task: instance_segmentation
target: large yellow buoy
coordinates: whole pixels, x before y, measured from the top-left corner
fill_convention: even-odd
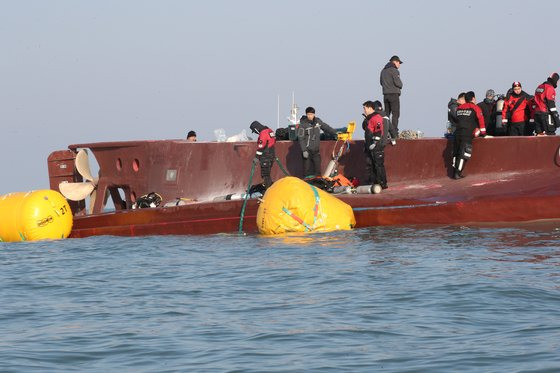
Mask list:
[[[0,196],[0,241],[14,242],[15,241],[31,241],[47,239],[55,239],[66,238],[70,233],[72,228],[73,220],[72,212],[66,199],[58,192],[51,190],[39,190],[37,191],[12,193]]]
[[[280,234],[290,232],[325,232],[337,230],[348,230],[353,228],[356,224],[354,215],[351,206],[326,192],[311,185],[295,177],[286,177],[277,181],[266,191],[257,213],[257,225],[260,233],[267,235]]]

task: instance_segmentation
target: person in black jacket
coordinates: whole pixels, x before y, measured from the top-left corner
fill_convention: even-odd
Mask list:
[[[494,90],[490,89],[486,91],[486,95],[485,99],[478,104],[482,111],[485,123],[487,134],[490,135],[495,136],[496,132],[496,117],[497,111],[496,107],[495,94]]]
[[[336,136],[336,131],[331,127],[319,118],[315,116],[315,109],[312,107],[306,107],[306,115],[301,117],[298,132],[298,139],[301,150],[304,163],[304,177],[310,177],[321,176],[320,138],[320,134],[321,130],[331,135]]]
[[[385,66],[381,72],[380,77],[380,81],[384,98],[385,114],[390,117],[392,125],[389,129],[389,133],[391,137],[392,146],[396,144],[396,140],[398,136],[398,124],[400,113],[400,95],[403,84],[400,78],[400,74],[398,70],[402,62],[397,55],[391,57],[389,62]]]
[[[453,147],[453,156],[452,163],[454,170],[453,179],[459,179],[465,177],[462,173],[466,162],[471,158],[472,152],[472,137],[485,136],[486,132],[483,115],[480,107],[476,105],[476,99],[473,91],[470,91],[465,94],[465,103],[457,107],[457,127],[455,133]]]
[[[445,136],[447,138],[454,134],[457,124],[457,107],[465,103],[465,94],[466,93],[462,92],[458,95],[457,99],[451,98],[448,104],[448,125],[447,132]]]

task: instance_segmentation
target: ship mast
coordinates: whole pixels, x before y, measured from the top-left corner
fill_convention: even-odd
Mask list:
[[[288,117],[289,122],[294,125],[299,125],[299,121],[297,112],[298,112],[299,107],[295,104],[295,94],[296,93],[292,92],[292,105],[291,110],[290,117]]]

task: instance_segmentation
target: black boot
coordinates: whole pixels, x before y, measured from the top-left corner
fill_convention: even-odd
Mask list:
[[[461,178],[461,172],[459,170],[455,169],[454,170],[453,179],[457,179],[456,180]]]

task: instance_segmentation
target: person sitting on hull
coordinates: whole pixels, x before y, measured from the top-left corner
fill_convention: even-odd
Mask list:
[[[452,164],[454,169],[453,178],[458,179],[464,177],[463,172],[466,162],[471,158],[472,150],[472,141],[473,137],[482,136],[486,135],[484,119],[481,109],[476,104],[476,98],[473,91],[470,91],[465,94],[465,103],[461,105],[457,108],[457,125],[455,133],[453,148],[453,155]]]
[[[545,82],[538,86],[535,92],[534,102],[535,106],[534,114],[535,124],[535,131],[537,136],[548,135],[554,135],[556,130],[560,125],[560,120],[555,101],[555,91],[559,78],[559,73],[553,73]]]
[[[375,185],[379,185],[383,190],[388,188],[384,163],[384,149],[388,139],[388,133],[391,123],[388,116],[384,112],[380,101],[367,101],[363,103],[363,114],[365,118],[362,124],[365,134],[366,167],[369,173],[370,180]]]
[[[298,139],[302,154],[304,165],[304,176],[307,178],[313,178],[321,175],[320,139],[320,134],[321,130],[331,135],[336,136],[336,131],[331,127],[319,118],[315,116],[315,109],[312,107],[306,107],[306,115],[301,117],[298,132]]]
[[[250,126],[251,131],[259,135],[257,142],[257,148],[255,160],[260,163],[261,173],[265,189],[269,187],[273,184],[271,177],[271,170],[275,157],[275,148],[274,148],[276,140],[275,136],[275,132],[268,127],[263,125],[257,121],[253,121]]]
[[[502,123],[507,129],[507,136],[523,136],[525,133],[525,127],[526,123],[529,119],[528,106],[529,95],[522,90],[522,84],[518,81],[512,82],[512,91],[505,100],[502,112]]]

